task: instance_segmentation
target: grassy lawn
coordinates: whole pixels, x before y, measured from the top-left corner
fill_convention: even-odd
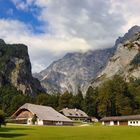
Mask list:
[[[78,126],[68,127],[57,127],[49,126],[51,127],[45,126],[28,126],[12,125],[8,125],[5,127],[0,128],[0,140],[12,140],[10,139],[17,140],[139,140],[140,138],[140,127],[119,126],[98,126],[100,125],[94,126],[88,126],[82,127]]]

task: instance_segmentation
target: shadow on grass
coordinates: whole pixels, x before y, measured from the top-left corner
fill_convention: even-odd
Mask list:
[[[18,133],[19,130],[20,132],[25,131],[27,130],[28,131],[28,130],[34,130],[32,128],[18,128],[18,127],[16,128],[7,127],[7,126],[5,126],[0,128],[0,138],[15,138],[15,137],[22,137],[22,136],[27,136],[27,134]],[[14,132],[14,133],[11,133],[11,132]],[[16,131],[17,131],[17,134]],[[10,132],[10,133],[9,133]]]
[[[17,137],[26,136],[28,134],[20,134],[10,133],[12,134],[6,133],[0,133],[0,138],[13,138]]]
[[[12,131],[16,131],[29,130],[34,130],[31,128],[16,128],[6,127],[7,126],[0,128],[0,132],[7,132]]]

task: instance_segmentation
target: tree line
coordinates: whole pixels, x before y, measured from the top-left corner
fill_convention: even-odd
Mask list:
[[[0,90],[0,109],[2,110],[9,116],[16,111],[19,107],[25,103],[32,103],[41,105],[50,106],[54,108],[59,111],[60,110],[67,107],[70,108],[74,108],[81,109],[86,112],[89,116],[94,116],[98,118],[100,118],[106,116],[119,116],[123,115],[140,114],[140,80],[136,80],[132,79],[128,80],[131,82],[126,82],[126,81],[122,76],[116,75],[110,80],[108,80],[101,85],[101,86],[94,88],[90,86],[87,91],[84,97],[79,89],[77,94],[74,94],[67,91],[65,93],[61,94],[60,93],[56,94],[49,94],[41,93],[36,96],[37,97],[32,97],[23,95],[20,91],[17,91],[14,87],[10,86],[1,87]]]

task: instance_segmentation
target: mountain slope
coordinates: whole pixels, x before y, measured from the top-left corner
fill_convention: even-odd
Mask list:
[[[28,53],[27,46],[26,46],[22,44],[6,44],[1,38],[0,41],[0,87],[7,85],[11,85],[17,88],[17,90],[19,90],[23,92],[23,94],[34,95],[35,95],[40,92],[42,92],[44,91],[40,84],[38,80],[32,77],[31,69],[31,65]]]
[[[46,89],[48,93],[54,93],[58,92],[62,93],[67,90],[74,93],[77,93],[79,87],[81,89],[84,94],[86,90],[90,81],[93,77],[96,77],[99,72],[101,72],[104,67],[114,52],[115,48],[110,48],[108,49],[99,50],[93,51],[89,51],[85,53],[69,53],[67,54],[61,59],[52,63],[49,67],[38,74],[33,75],[38,78],[41,82],[42,86]]]
[[[113,57],[111,57],[111,58],[104,70],[103,70],[93,82],[93,85],[96,86],[105,81],[108,79],[112,78],[116,74],[124,76],[127,81],[131,78],[138,79],[140,78],[140,27],[138,26],[137,25],[137,29],[139,29],[139,30],[135,30],[131,36],[124,41],[123,44],[120,44],[117,49]],[[135,28],[133,26],[125,36],[129,34],[129,32]]]

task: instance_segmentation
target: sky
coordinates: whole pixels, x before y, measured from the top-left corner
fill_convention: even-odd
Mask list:
[[[136,25],[140,25],[140,0],[0,0],[0,38],[4,39],[6,43],[22,43],[28,46],[29,53],[32,65],[32,72],[38,72],[44,69],[55,60],[63,56],[69,52],[85,52],[89,50],[101,49],[113,46],[116,39],[121,36],[129,30],[132,26]]]

